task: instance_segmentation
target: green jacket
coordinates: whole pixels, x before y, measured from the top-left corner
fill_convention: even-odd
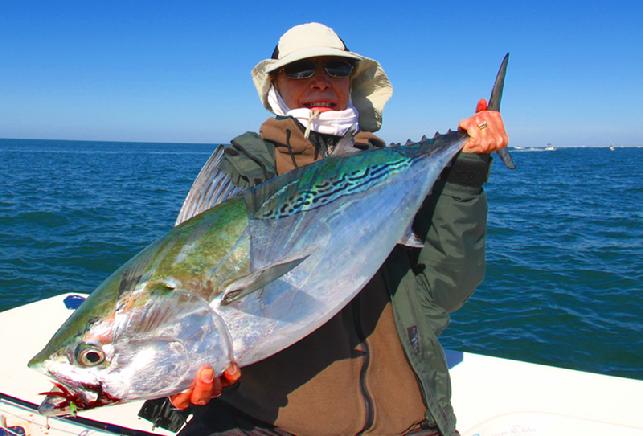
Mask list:
[[[396,246],[382,268],[393,306],[398,334],[406,355],[418,379],[428,411],[426,418],[429,424],[437,425],[443,434],[455,434],[455,416],[450,402],[451,392],[450,381],[444,353],[437,338],[449,323],[449,313],[460,308],[483,279],[485,266],[485,239],[487,204],[482,185],[486,180],[490,159],[488,155],[460,153],[451,167],[447,168],[416,216],[413,226],[415,233],[426,242],[422,249]],[[275,175],[274,156],[274,144],[261,139],[257,134],[249,132],[235,138],[231,145],[231,153],[226,153],[224,168],[238,187],[251,186]]]

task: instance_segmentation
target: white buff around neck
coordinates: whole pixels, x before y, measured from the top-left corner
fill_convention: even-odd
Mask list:
[[[291,116],[298,120],[302,125],[314,131],[324,134],[341,136],[345,134],[350,130],[356,133],[359,129],[359,113],[350,100],[347,109],[340,111],[324,111],[316,115],[313,111],[307,108],[289,109],[285,102],[276,90],[272,84],[268,93],[268,101],[272,110],[276,115],[287,116]]]

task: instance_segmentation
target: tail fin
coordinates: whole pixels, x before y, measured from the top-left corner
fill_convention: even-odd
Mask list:
[[[500,111],[500,103],[502,98],[504,85],[504,80],[508,63],[509,53],[507,53],[504,57],[499,69],[489,100],[487,110]],[[497,151],[498,154],[507,168],[511,169],[515,169],[516,167],[508,151],[504,148]]]

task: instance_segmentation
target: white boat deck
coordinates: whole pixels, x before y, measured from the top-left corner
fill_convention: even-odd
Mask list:
[[[508,435],[612,435],[616,436],[643,435],[643,381],[615,377],[468,353],[464,353],[463,362],[451,368],[452,386],[452,398],[460,433],[467,436]]]
[[[452,366],[453,403],[458,419],[458,428],[462,436],[565,435],[586,435],[643,436],[643,416],[641,405],[643,398],[643,381],[600,375],[473,354],[452,352],[448,355],[458,363]],[[3,357],[0,361],[0,392],[30,403],[39,404],[42,398],[38,393],[48,391],[52,383],[45,377],[26,367],[28,360],[43,347],[51,335],[72,312],[63,303],[65,294],[0,313],[0,343]],[[23,427],[30,435],[109,434],[119,433],[118,429],[109,432],[93,429],[73,421],[42,417],[29,408],[8,403],[0,398],[0,427]],[[80,413],[82,417],[131,429],[158,434],[172,434],[160,429],[153,429],[150,423],[137,417],[141,401],[122,405],[105,407]]]

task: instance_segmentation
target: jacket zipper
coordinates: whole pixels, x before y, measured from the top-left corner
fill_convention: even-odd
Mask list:
[[[373,409],[373,401],[368,390],[366,382],[366,377],[370,362],[370,351],[361,323],[361,312],[360,308],[361,304],[361,293],[353,305],[352,309],[356,333],[360,341],[358,348],[358,351],[362,352],[364,357],[364,362],[360,370],[360,376],[359,380],[360,384],[360,391],[364,400],[365,414],[365,422],[363,428],[357,433],[360,434],[367,432],[373,425],[374,418]]]

